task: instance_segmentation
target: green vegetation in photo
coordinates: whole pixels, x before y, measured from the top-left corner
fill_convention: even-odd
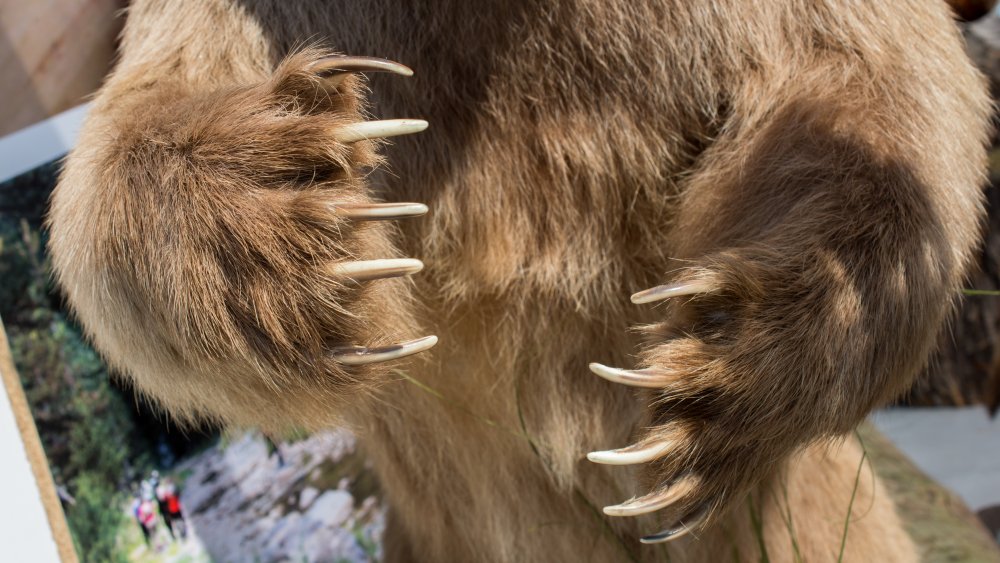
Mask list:
[[[60,309],[60,299],[53,289],[49,264],[45,254],[41,215],[55,176],[55,167],[51,165],[0,185],[0,315],[9,337],[11,349],[55,482],[73,498],[63,505],[78,554],[83,561],[126,561],[116,541],[120,527],[132,524],[121,508],[127,503],[128,485],[136,475],[152,466],[149,447],[138,433],[127,395],[112,385],[108,371],[97,354],[85,343],[80,330]]]

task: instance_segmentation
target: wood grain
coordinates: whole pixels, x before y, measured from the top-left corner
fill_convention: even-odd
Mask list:
[[[0,0],[0,101],[0,136],[15,131],[81,103],[98,88],[113,62],[118,34],[124,18],[119,15],[126,4],[124,0]]]

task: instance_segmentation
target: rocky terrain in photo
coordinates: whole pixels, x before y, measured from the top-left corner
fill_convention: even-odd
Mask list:
[[[183,462],[171,472],[182,485],[181,500],[192,533],[187,541],[171,545],[164,529],[159,530],[152,549],[145,547],[136,528],[133,541],[141,542],[131,550],[130,559],[134,561],[200,561],[209,559],[219,563],[252,561],[259,562],[307,561],[312,562],[357,562],[378,561],[381,557],[381,537],[384,527],[384,512],[379,500],[377,483],[365,460],[357,450],[354,437],[348,431],[338,430],[316,434],[300,441],[272,446],[259,434],[249,433],[232,437]]]

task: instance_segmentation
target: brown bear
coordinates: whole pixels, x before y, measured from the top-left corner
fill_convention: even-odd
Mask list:
[[[59,281],[93,342],[115,368],[177,419],[281,429],[348,423],[363,436],[390,501],[387,559],[438,561],[718,561],[723,559],[908,561],[917,555],[850,431],[873,409],[905,389],[922,366],[953,305],[983,217],[982,194],[989,102],[984,82],[968,61],[946,4],[924,0],[614,1],[394,1],[364,3],[264,0],[137,0],[130,6],[118,65],[99,94],[52,200],[50,249]]]

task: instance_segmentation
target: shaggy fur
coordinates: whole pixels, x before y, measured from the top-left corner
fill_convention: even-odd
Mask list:
[[[59,279],[95,344],[113,365],[175,417],[277,429],[349,421],[364,437],[390,500],[389,560],[545,561],[757,558],[764,547],[773,561],[836,559],[855,486],[845,561],[913,560],[916,555],[881,487],[860,464],[858,445],[842,439],[870,410],[906,388],[925,360],[958,292],[981,219],[988,97],[943,2],[849,2],[845,0],[590,2],[410,0],[358,3],[241,0],[136,1],[130,8],[119,65],[98,97],[52,202],[51,249]],[[314,41],[344,53],[388,57],[414,67],[414,78],[382,75],[333,89],[307,69],[323,52],[299,47]],[[339,145],[331,131],[364,115],[366,102],[378,117],[422,117],[431,129],[388,145],[382,168],[371,144]],[[395,363],[348,369],[328,356],[333,346],[393,342],[430,333],[442,339],[433,351]],[[396,256],[421,257],[428,268],[412,278],[345,285],[329,274],[334,262]],[[332,214],[330,203],[365,200],[426,202],[430,215],[398,222],[349,223]],[[672,384],[652,394],[606,382],[586,371],[590,360],[623,367],[650,366],[672,375]],[[585,460],[588,451],[666,438],[672,449],[655,463],[628,467],[599,466]],[[664,510],[639,518],[606,518],[596,508],[681,482],[688,490]],[[686,278],[708,280],[715,292],[658,306],[630,304],[629,293]],[[707,526],[668,546],[641,546],[636,540],[707,507]]]

